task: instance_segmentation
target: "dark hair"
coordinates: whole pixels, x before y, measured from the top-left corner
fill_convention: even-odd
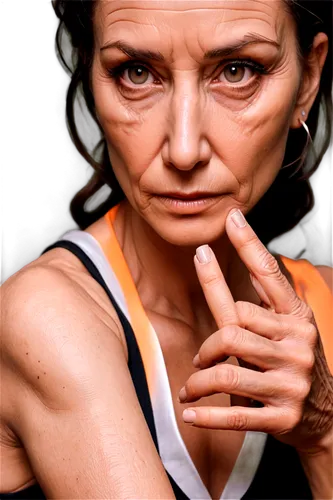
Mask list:
[[[306,57],[311,48],[313,39],[318,32],[325,32],[329,39],[329,50],[323,70],[318,94],[307,118],[307,124],[312,138],[316,138],[317,145],[315,154],[310,155],[305,151],[307,135],[303,128],[290,130],[287,143],[283,165],[294,163],[290,167],[281,169],[272,185],[248,215],[248,219],[261,240],[266,244],[273,238],[293,228],[311,209],[314,203],[312,190],[308,179],[317,168],[330,142],[332,123],[332,100],[331,96],[332,74],[332,0],[285,0],[296,22],[300,57],[306,64]],[[111,165],[103,132],[97,121],[90,80],[94,46],[93,19],[95,0],[52,0],[53,7],[60,21],[56,35],[56,47],[59,60],[72,77],[67,91],[66,108],[67,126],[76,148],[93,168],[94,172],[87,184],[73,197],[70,206],[71,215],[80,228],[84,229],[101,217],[113,206],[122,200],[125,196],[115,176]],[[75,116],[75,103],[82,92],[84,101],[101,134],[101,138],[91,152],[81,139],[77,126]],[[86,202],[105,185],[112,189],[109,196],[91,211],[86,211]],[[321,137],[317,137],[320,109],[322,110],[324,129]]]

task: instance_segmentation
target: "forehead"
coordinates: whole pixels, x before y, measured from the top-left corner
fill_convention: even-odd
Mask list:
[[[205,49],[210,45],[210,41],[217,39],[241,36],[249,32],[257,32],[263,37],[276,38],[286,21],[287,13],[286,5],[284,0],[98,0],[95,15],[95,30],[100,46],[111,40],[120,37],[130,43],[143,41],[147,44],[163,44],[165,50],[171,49],[178,41],[189,46],[198,45]]]

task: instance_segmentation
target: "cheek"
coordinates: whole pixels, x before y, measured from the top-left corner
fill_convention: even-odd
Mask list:
[[[287,78],[278,78],[275,82],[267,84],[267,88],[263,87],[258,98],[245,109],[238,113],[230,112],[223,110],[224,116],[222,121],[218,110],[211,114],[213,118],[211,125],[213,130],[222,130],[221,134],[215,135],[215,146],[219,156],[238,181],[239,189],[237,196],[237,201],[251,208],[267,190],[274,180],[282,165],[290,124],[297,95],[298,83],[297,79],[298,75],[294,74]]]
[[[111,162],[116,175],[118,170],[124,176],[124,170],[128,170],[128,176],[133,177],[134,180],[140,177],[145,168],[149,154],[149,149],[152,145],[154,125],[150,120],[145,119],[146,110],[134,109],[127,104],[125,99],[117,92],[113,83],[109,78],[99,73],[98,68],[93,73],[93,91],[98,120],[103,130],[107,143]]]

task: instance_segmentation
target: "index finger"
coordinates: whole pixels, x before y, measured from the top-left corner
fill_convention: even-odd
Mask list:
[[[310,319],[311,312],[307,305],[300,299],[286,277],[282,272],[276,259],[267,249],[247,222],[241,212],[238,210],[229,212],[226,223],[226,231],[231,242],[235,248],[238,254],[250,272],[258,281],[269,299],[271,304],[277,313],[289,314],[306,319]]]
[[[219,329],[227,325],[238,324],[238,319],[237,309],[234,300],[212,249],[208,245],[204,245],[197,248],[194,260],[197,274],[205,296],[207,303]]]

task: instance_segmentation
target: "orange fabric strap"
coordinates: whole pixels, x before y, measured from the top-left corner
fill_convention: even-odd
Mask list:
[[[332,374],[333,374],[333,295],[327,284],[315,266],[305,259],[301,259],[297,261],[281,256],[282,261],[293,278],[295,290],[298,296],[311,307],[319,330],[325,353],[326,358]]]
[[[143,307],[134,282],[120,246],[114,231],[113,225],[118,209],[117,205],[104,215],[105,219],[109,227],[109,239],[100,242],[104,252],[116,276],[124,294],[130,318],[130,322],[136,337],[143,363],[149,389],[149,393],[153,396],[155,387],[155,380],[154,353],[155,339],[149,319]]]

